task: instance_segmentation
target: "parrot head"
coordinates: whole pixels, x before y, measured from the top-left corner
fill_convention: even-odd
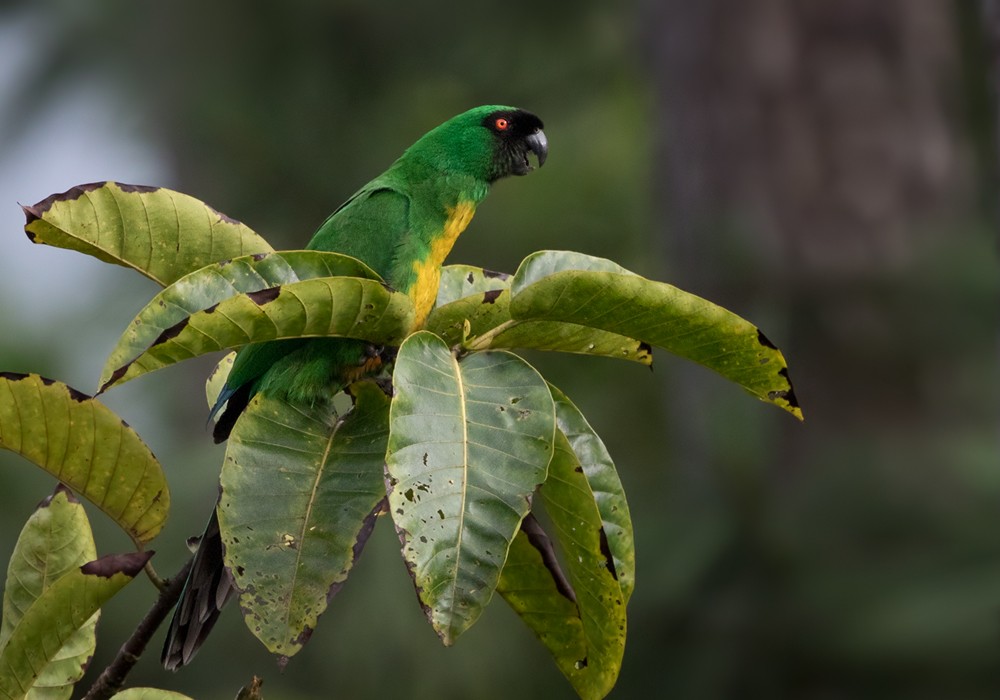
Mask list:
[[[543,165],[547,157],[548,147],[542,121],[532,113],[514,107],[492,105],[475,108],[454,117],[427,133],[408,150],[404,157],[410,158],[417,157],[443,172],[469,175],[489,183],[511,175],[525,175],[535,169],[529,156],[534,156],[538,168]]]

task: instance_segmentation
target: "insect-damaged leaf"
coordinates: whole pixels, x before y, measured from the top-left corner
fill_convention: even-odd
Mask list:
[[[395,395],[392,402],[386,470],[390,512],[401,538],[403,554],[430,622],[445,644],[450,644],[477,619],[491,598],[509,547],[530,507],[530,496],[546,475],[555,427],[553,402],[544,381],[531,366],[515,355],[502,351],[475,353],[458,360],[440,338],[426,331],[411,335],[400,348],[394,372]]]
[[[230,435],[221,477],[222,493],[218,512],[227,565],[233,573],[247,625],[270,651],[287,656],[295,654],[308,639],[330,597],[345,581],[384,505],[385,491],[383,468],[388,430],[388,398],[373,382],[362,382],[351,386],[356,400],[354,408],[339,420],[328,407],[307,408],[259,395],[251,401]]]
[[[52,584],[64,575],[96,557],[96,550],[90,525],[82,506],[64,486],[59,485],[53,495],[43,501],[27,521],[17,541],[9,563],[3,594],[3,616],[0,625],[0,651],[26,613]],[[99,616],[98,612],[65,640],[61,647],[39,673],[33,684],[33,697],[52,699],[67,699],[72,694],[73,686],[83,675],[96,646],[95,629]]]
[[[170,502],[168,487],[159,463],[137,434],[109,409],[94,399],[62,383],[32,374],[0,373],[0,447],[16,452],[48,472],[106,513],[137,542],[148,542],[160,531],[168,515]]]
[[[667,284],[646,279],[625,270],[613,262],[576,253],[544,251],[527,256],[512,281],[510,311],[514,319],[559,321],[586,326],[639,339],[710,368],[765,401],[773,403],[800,419],[802,415],[789,380],[786,362],[780,351],[753,325],[726,309]]]
[[[101,378],[102,387],[116,370],[137,357],[166,332],[197,312],[212,309],[222,302],[238,295],[254,293],[307,279],[342,276],[381,280],[367,265],[353,258],[335,253],[313,251],[290,251],[246,256],[219,263],[214,263],[182,277],[155,296],[131,322],[106,361]]]
[[[435,306],[439,307],[465,297],[508,288],[510,275],[506,273],[490,271],[483,268],[461,264],[442,266],[437,296]]]
[[[105,370],[101,390],[175,363],[211,352],[257,342],[287,338],[340,336],[367,340],[377,344],[396,344],[403,338],[413,322],[413,304],[407,295],[389,290],[379,281],[350,277],[325,277],[306,280],[231,297],[208,309],[191,314],[161,333],[150,347],[133,360],[109,372]]]
[[[650,365],[653,359],[648,344],[625,336],[569,323],[512,319],[510,311],[510,276],[467,266],[449,266],[444,269],[436,306],[424,324],[425,328],[439,335],[451,346],[465,342],[468,347],[475,350],[517,348],[586,354],[623,359]]]
[[[558,389],[550,384],[549,387],[555,402],[557,424],[560,431],[566,438],[585,476],[601,518],[609,549],[613,557],[615,569],[624,600],[628,602],[633,590],[635,581],[635,558],[633,528],[624,490],[613,461],[603,442],[590,425],[580,410]]]
[[[541,552],[522,531],[512,547],[497,590],[540,639],[581,698],[588,700],[602,698],[612,689],[620,671],[626,636],[625,600],[602,526],[602,518],[586,476],[564,435],[557,431],[555,450],[546,481],[539,491],[540,500],[553,525],[552,534],[563,555],[566,571],[575,594],[571,600],[545,563]]]
[[[110,555],[69,570],[44,591],[28,609],[10,635],[0,654],[0,698],[20,699],[24,697],[37,680],[40,673],[78,630],[87,625],[103,604],[136,576],[153,552],[135,552],[121,555]]]
[[[129,185],[112,182],[100,182],[77,186],[63,193],[52,195],[34,205],[22,207],[26,216],[25,231],[32,241],[85,253],[103,261],[132,268],[162,285],[168,285],[184,275],[214,262],[251,254],[270,252],[272,246],[245,225],[216,211],[198,199],[163,188]]]

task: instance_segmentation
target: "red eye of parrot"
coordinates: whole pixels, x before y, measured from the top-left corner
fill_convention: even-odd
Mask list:
[[[508,120],[504,118],[498,118],[495,123],[495,125],[498,131],[506,131],[510,125]]]

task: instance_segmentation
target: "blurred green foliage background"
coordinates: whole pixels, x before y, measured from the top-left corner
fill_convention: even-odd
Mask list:
[[[499,182],[449,259],[510,271],[534,249],[563,248],[601,255],[719,302],[757,323],[786,354],[807,420],[801,425],[701,369],[659,354],[653,371],[612,361],[531,355],[544,375],[573,397],[608,444],[628,493],[636,528],[638,568],[624,668],[613,698],[992,698],[1000,694],[1000,468],[998,436],[996,185],[994,113],[981,20],[972,2],[736,0],[545,3],[294,1],[282,3],[8,0],[0,6],[0,370],[40,372],[91,393],[113,341],[156,288],[134,273],[26,241],[18,207],[83,182],[108,179],[178,188],[249,224],[279,248],[299,248],[332,209],[430,127],[478,103],[511,103],[543,118],[551,149],[547,167],[525,179]],[[226,699],[257,673],[267,698],[569,698],[573,695],[538,643],[499,599],[455,648],[442,649],[420,612],[389,523],[383,523],[307,647],[282,673],[231,610],[192,666],[167,676],[151,648],[129,682]],[[150,444],[172,480],[174,516],[155,546],[160,573],[176,571],[215,500],[222,448],[210,444],[203,391],[208,361],[188,363],[116,389],[106,399]],[[6,559],[24,519],[55,484],[13,454],[0,454],[0,558]],[[153,599],[153,589],[140,580],[104,613],[91,677],[105,665]],[[92,511],[101,554],[125,549],[128,540]]]

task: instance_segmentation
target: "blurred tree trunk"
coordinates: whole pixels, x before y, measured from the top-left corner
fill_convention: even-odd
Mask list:
[[[902,279],[912,282],[936,240],[957,236],[954,226],[934,226],[970,204],[970,159],[952,111],[960,68],[952,2],[922,0],[648,0],[643,19],[659,131],[653,178],[662,246],[671,281],[733,309],[758,323],[786,353],[807,424],[799,426],[779,415],[757,418],[763,407],[733,408],[731,388],[706,382],[703,375],[670,377],[671,435],[676,468],[693,511],[706,501],[722,508],[733,524],[737,544],[719,554],[730,562],[712,565],[731,581],[742,576],[763,599],[781,597],[780,584],[770,579],[758,521],[782,506],[781,490],[836,450],[849,454],[861,440],[875,446],[885,432],[921,437],[932,397],[927,395],[936,343],[916,351],[910,346],[924,335],[907,327],[931,315],[907,308],[905,294],[886,293]],[[779,633],[760,609],[747,614],[761,616],[722,638],[747,638],[744,670],[782,665],[752,663]],[[734,551],[743,552],[742,563],[733,564]]]
[[[874,2],[867,0],[707,0],[698,3],[665,0],[654,7],[656,33],[651,36],[661,115],[665,115],[660,162],[666,165],[666,212],[679,269],[686,269],[693,255],[702,261],[712,246],[698,245],[698,237],[733,220],[755,236],[748,248],[764,247],[756,261],[789,278],[841,277],[877,273],[911,259],[921,223],[950,206],[961,187],[962,159],[945,102],[957,68],[951,5],[937,0]]]
[[[959,69],[951,4],[935,0],[876,2],[869,0],[664,0],[647,5],[648,42],[661,122],[656,173],[664,255],[676,281],[748,315],[758,303],[769,311],[756,316],[764,326],[775,307],[788,306],[786,319],[770,319],[776,342],[791,355],[791,367],[808,417],[825,419],[826,407],[852,421],[907,407],[916,373],[886,378],[882,366],[895,344],[871,290],[885,275],[906,271],[931,237],[951,233],[932,225],[964,204],[970,182],[968,159],[948,107]],[[708,435],[685,428],[686,456],[705,455]],[[806,324],[819,343],[816,347],[796,347]],[[685,404],[705,404],[689,389],[680,400]],[[849,394],[864,388],[864,402]],[[806,374],[822,367],[836,370]]]

